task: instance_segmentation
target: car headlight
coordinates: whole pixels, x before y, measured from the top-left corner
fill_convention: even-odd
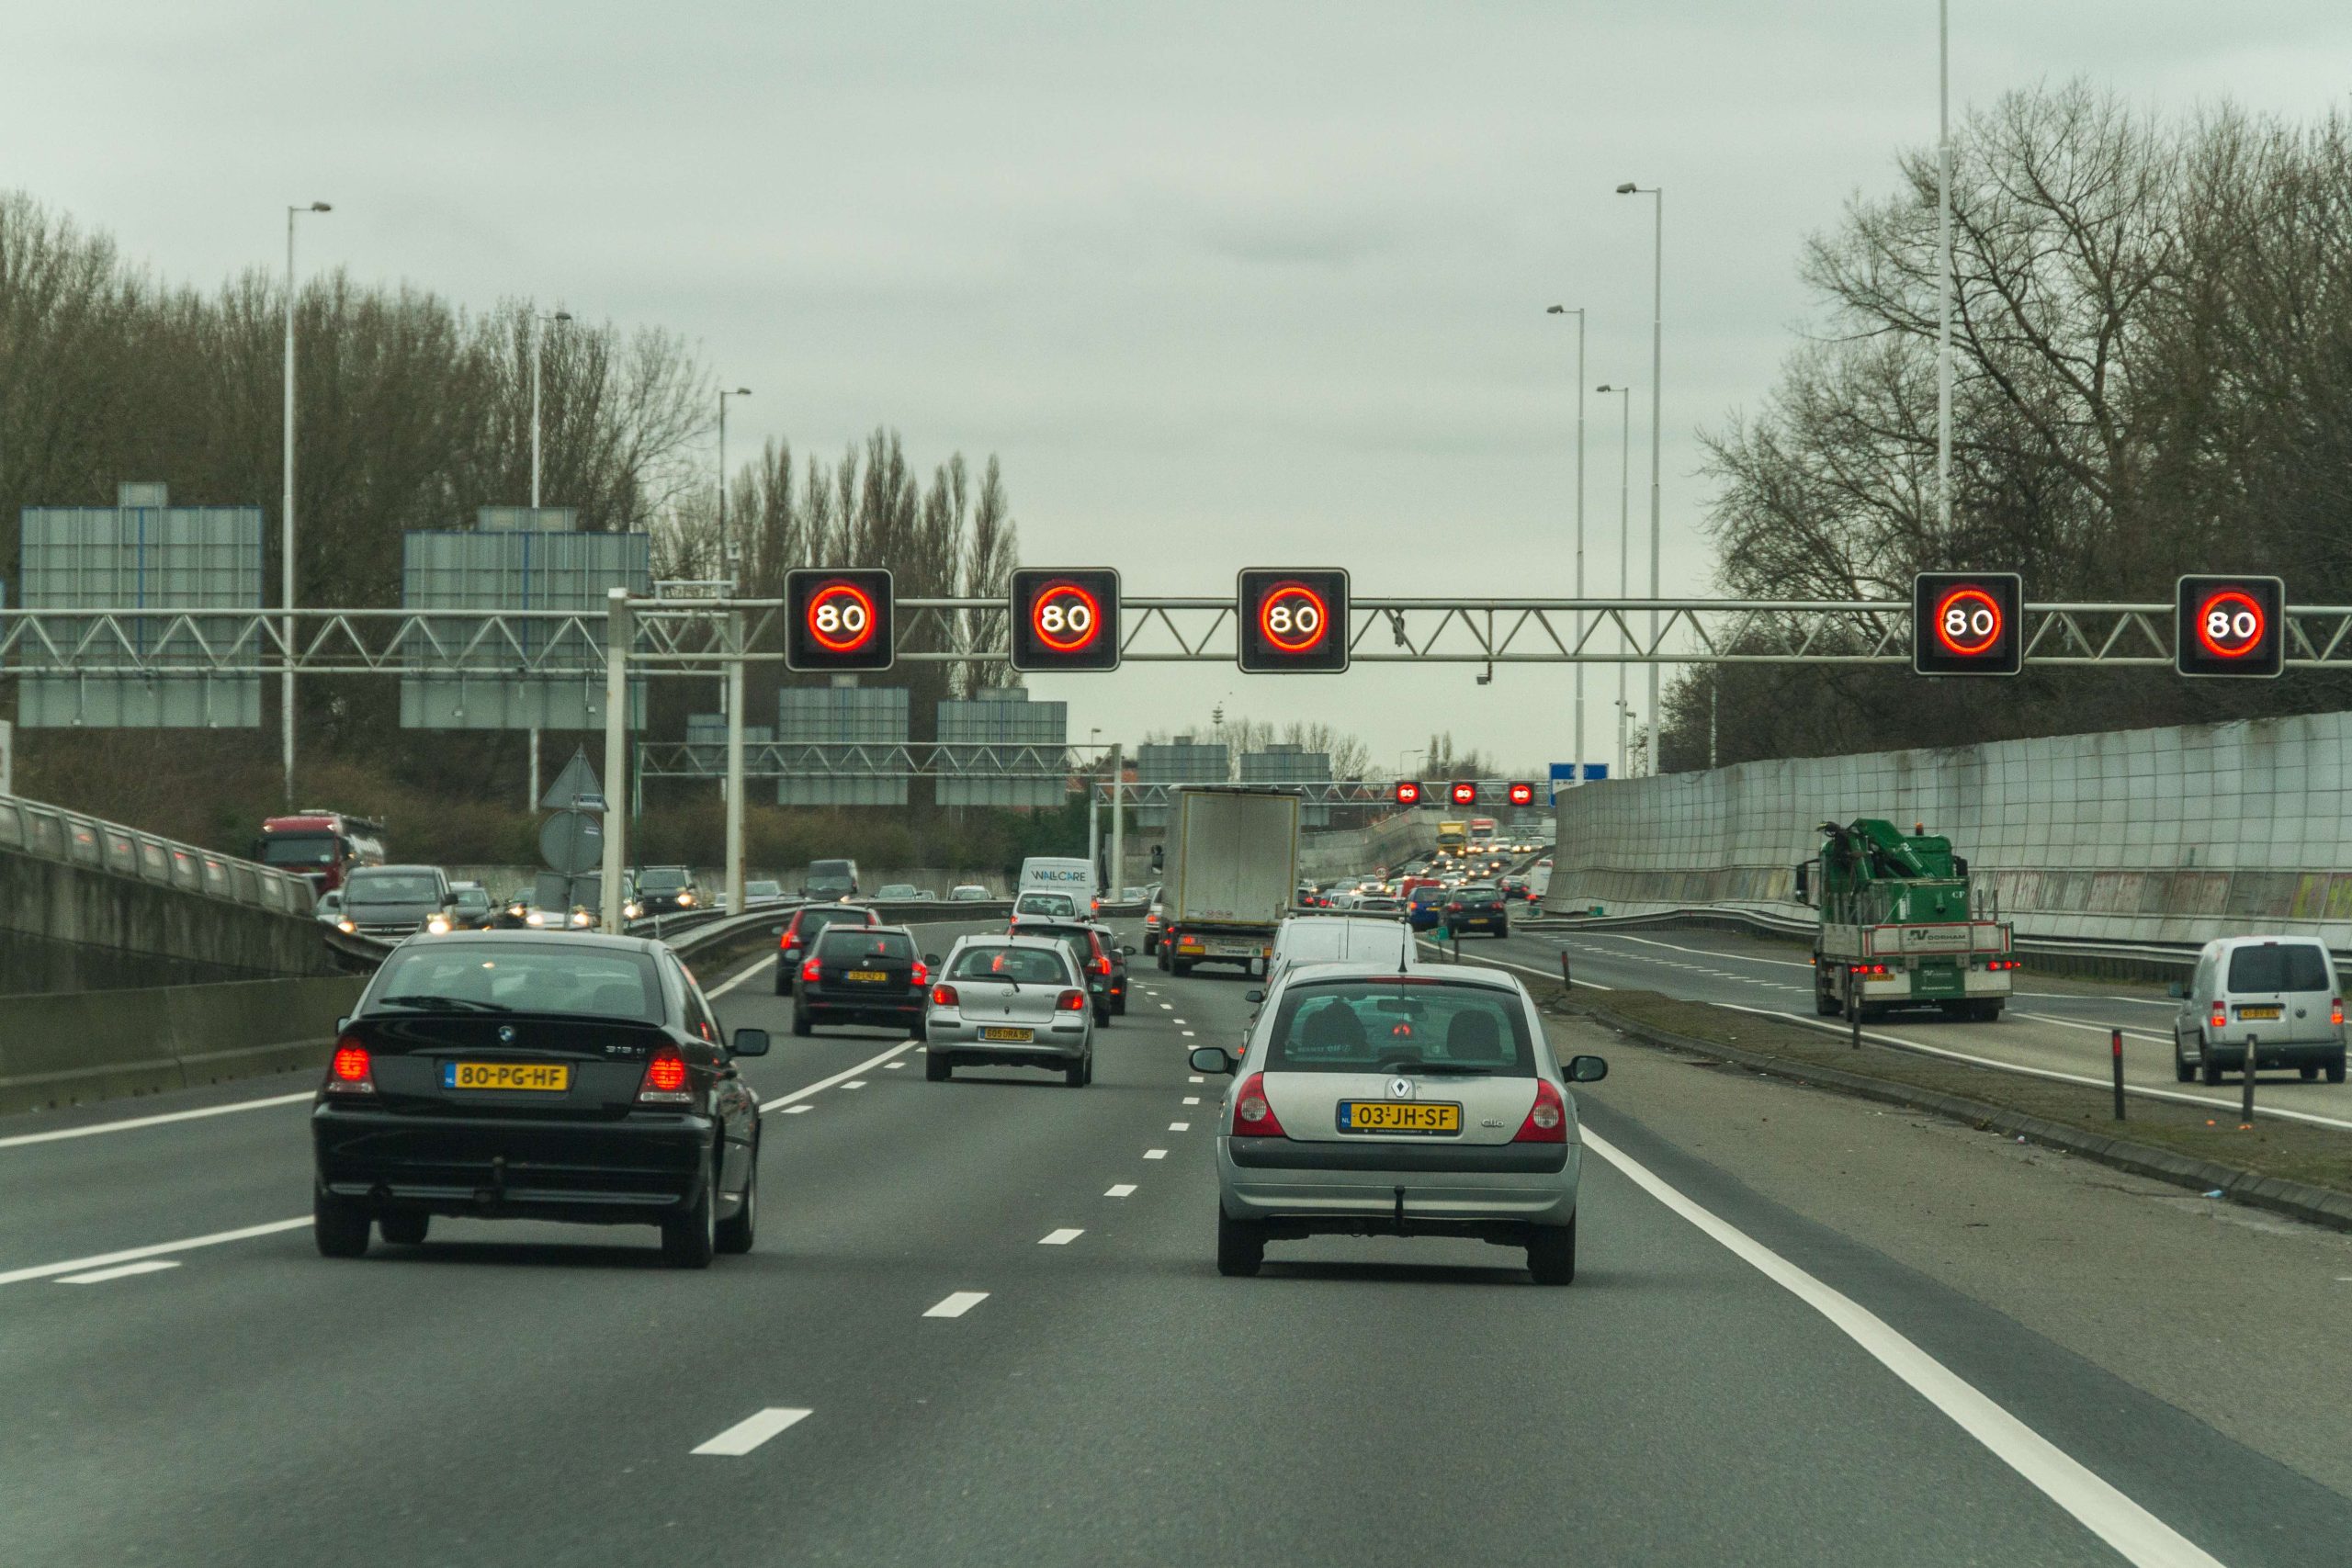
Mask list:
[[[588,911],[582,909],[573,912],[571,918],[571,924],[577,928],[585,928],[593,924],[593,918]]]
[[[338,930],[346,934],[356,934],[356,929],[355,922],[350,919],[346,917],[338,919],[335,923]]]
[[[622,909],[625,919],[634,919],[641,918],[643,912],[640,905],[635,902],[625,903]]]
[[[532,909],[526,917],[526,924],[535,928],[543,927],[546,922],[545,912],[537,909]]]
[[[450,923],[446,916],[435,915],[427,919],[425,928],[429,934],[447,934],[450,929]]]
[[[676,902],[680,908],[692,908],[695,902],[695,896],[690,892],[681,892],[677,897]]]

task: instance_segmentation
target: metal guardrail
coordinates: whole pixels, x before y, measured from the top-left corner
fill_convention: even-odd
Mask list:
[[[0,795],[0,846],[40,858],[289,915],[309,915],[315,907],[315,894],[307,877],[162,837],[60,807],[17,796]]]
[[[1808,940],[1816,928],[1815,922],[1760,910],[1732,906],[1699,905],[1620,916],[1581,917],[1548,914],[1522,924],[1525,930],[1545,932],[1624,930],[1713,922],[1741,926],[1778,936]],[[2114,962],[2193,967],[2201,944],[2193,942],[2165,943],[2016,936],[2011,951],[2022,956],[2084,962]],[[2352,954],[2338,953],[2338,958],[2352,960]]]

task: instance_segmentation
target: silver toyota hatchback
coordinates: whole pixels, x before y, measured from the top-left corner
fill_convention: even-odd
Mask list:
[[[1032,1066],[1063,1071],[1069,1087],[1082,1087],[1093,1077],[1092,1016],[1089,988],[1068,945],[1057,939],[987,933],[958,939],[934,977],[925,1019],[926,1077],[932,1082],[948,1080],[956,1066],[984,1065]]]
[[[1580,1143],[1569,1082],[1598,1082],[1608,1071],[1602,1057],[1576,1055],[1562,1072],[1523,986],[1499,971],[1329,964],[1293,970],[1268,995],[1239,1059],[1213,1045],[1191,1053],[1195,1071],[1232,1075],[1216,1141],[1220,1189],[1217,1259],[1221,1274],[1255,1275],[1268,1241],[1323,1235],[1461,1236],[1524,1248],[1538,1283],[1566,1285],[1574,1280]]]

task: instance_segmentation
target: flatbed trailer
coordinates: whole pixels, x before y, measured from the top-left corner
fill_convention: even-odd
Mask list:
[[[1997,918],[1997,899],[1989,883],[1976,884],[1946,839],[1919,830],[1905,836],[1883,820],[1864,818],[1849,825],[1824,823],[1822,852],[1797,868],[1798,891],[1820,914],[1813,946],[1816,1011],[1865,1022],[1896,1008],[1934,1007],[1948,1017],[1992,1022],[2014,990],[2013,927]]]

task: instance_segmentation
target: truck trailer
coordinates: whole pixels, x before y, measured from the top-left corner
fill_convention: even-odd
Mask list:
[[[1159,947],[1161,967],[1182,976],[1200,964],[1234,964],[1253,975],[1263,975],[1280,923],[1290,911],[1295,890],[1301,797],[1295,790],[1268,786],[1200,786],[1173,791],[1168,871],[1163,894],[1166,929]]]
[[[1818,911],[1813,951],[1817,1013],[1867,1022],[1898,1007],[1936,1007],[1948,1018],[1996,1021],[2013,987],[2012,927],[2000,919],[1991,887],[1973,888],[1966,861],[1952,853],[1949,839],[1926,833],[1922,823],[1908,836],[1885,820],[1863,818],[1849,824],[1822,823],[1819,853],[1795,867],[1796,893]]]

